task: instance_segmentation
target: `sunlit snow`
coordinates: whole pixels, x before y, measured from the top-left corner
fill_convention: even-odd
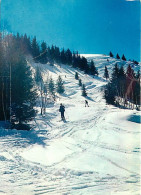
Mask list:
[[[2,130],[0,132],[1,139],[0,146],[0,176],[1,180],[0,185],[0,194],[5,194],[9,195],[14,194],[18,195],[23,194],[31,195],[48,194],[56,195],[61,194],[108,195],[124,194],[125,195],[135,195],[139,194],[140,178],[140,125],[138,122],[140,113],[135,110],[121,109],[115,107],[111,105],[106,105],[103,95],[102,87],[108,82],[103,78],[104,68],[106,64],[110,73],[116,61],[127,67],[130,62],[125,63],[108,57],[104,55],[85,55],[89,60],[94,59],[97,68],[100,74],[99,77],[95,77],[89,76],[78,70],[79,76],[86,85],[88,96],[89,107],[85,107],[84,102],[85,98],[81,96],[81,89],[78,84],[78,81],[74,79],[75,69],[66,65],[57,65],[53,66],[40,64],[44,77],[45,81],[48,74],[56,81],[60,74],[64,82],[65,88],[65,92],[62,96],[58,96],[57,101],[53,104],[48,105],[46,114],[43,118],[39,113],[33,122],[34,128],[30,131]],[[65,114],[66,118],[66,122],[60,121],[60,114],[58,110],[60,103],[64,104],[66,108]],[[30,57],[27,62],[34,68],[39,64],[34,64]],[[135,66],[135,71],[139,66]],[[107,58],[110,58],[108,63]]]

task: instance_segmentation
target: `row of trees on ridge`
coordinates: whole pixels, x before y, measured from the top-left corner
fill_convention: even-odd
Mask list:
[[[118,53],[117,53],[116,57],[115,55],[116,59],[123,59],[121,60],[126,61],[127,60],[124,54],[123,54],[121,58]],[[111,56],[109,57],[114,57],[113,53],[110,51],[109,55]],[[139,63],[136,61],[134,60],[132,61],[133,63],[138,65]],[[129,61],[131,61],[130,59]]]
[[[47,45],[47,43],[43,41],[41,44],[38,43],[35,36],[33,39],[32,39],[25,34],[24,36],[20,36],[18,32],[16,36],[14,36],[14,37],[18,43],[18,44],[23,52],[26,54],[30,54],[32,55],[35,62],[35,63],[39,63],[45,64],[49,63],[52,65],[54,65],[54,63],[71,65],[72,66],[75,68],[78,68],[83,71],[87,74],[96,75],[98,75],[98,73],[97,69],[96,69],[93,61],[89,62],[88,62],[86,58],[82,56],[82,58],[78,52],[71,52],[70,49],[64,50],[66,49],[60,49],[59,47],[55,46],[52,45],[51,47]]]

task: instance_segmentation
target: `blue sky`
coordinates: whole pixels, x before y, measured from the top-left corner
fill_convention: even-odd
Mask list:
[[[115,54],[119,53],[121,55],[124,53],[127,58],[134,59],[139,61],[140,57],[140,1],[110,0],[2,0],[2,20],[8,21],[9,27],[13,33],[19,32],[20,33],[26,33],[31,36],[36,35],[39,41],[44,40],[50,45],[54,44],[61,47],[68,48],[72,50],[77,50],[81,53],[99,53],[108,54],[110,50]]]

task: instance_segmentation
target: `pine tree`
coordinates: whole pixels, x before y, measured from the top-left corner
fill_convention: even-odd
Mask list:
[[[60,54],[60,59],[62,64],[66,64],[66,58],[64,49],[63,49]]]
[[[119,59],[120,59],[120,57],[118,53],[117,52],[116,58]]]
[[[87,95],[86,88],[85,90],[85,85],[83,83],[82,88],[82,96],[86,97]]]
[[[119,68],[117,63],[116,63],[113,69],[112,78],[112,80],[117,80],[119,73]]]
[[[46,64],[48,62],[47,57],[47,46],[45,42],[43,41],[41,44],[41,52],[40,61],[42,64]]]
[[[74,68],[79,67],[81,70],[81,60],[82,60],[79,54],[77,53],[79,52],[74,53],[76,52],[73,52],[72,61],[72,65]]]
[[[126,87],[126,76],[123,66],[121,66],[119,70],[118,79],[118,93],[120,97],[125,97]]]
[[[31,49],[32,51],[31,46],[31,40],[29,35],[26,41],[26,46],[28,55],[29,54],[31,54]]]
[[[77,66],[76,61],[77,63],[75,52],[73,52],[72,59],[72,65],[75,69]]]
[[[118,87],[119,83],[119,68],[117,63],[116,62],[114,69],[113,67],[113,71],[111,81],[113,88],[114,86],[113,92],[114,90],[114,95],[117,96],[118,96],[118,89],[119,85]]]
[[[23,53],[27,55],[31,54],[31,44],[30,37],[26,37],[28,36],[25,34],[23,34],[25,35],[18,38],[19,39],[20,47],[21,51],[23,51]]]
[[[76,59],[76,67],[80,68],[82,70],[83,70],[85,69],[80,67],[82,66],[82,59],[79,54],[75,55],[77,56]]]
[[[55,101],[55,87],[54,82],[52,78],[50,78],[48,86],[49,92]]]
[[[107,67],[105,66],[104,78],[106,78],[106,81],[109,77],[109,75]]]
[[[131,65],[128,65],[126,74],[129,79],[132,80],[134,77],[135,79],[135,75],[134,71],[131,67]]]
[[[116,63],[112,73],[112,78],[111,78],[109,83],[105,86],[104,95],[105,98],[107,103],[110,104],[115,104],[115,98],[118,94],[118,85],[119,69],[117,63]]]
[[[34,37],[31,44],[32,55],[34,59],[35,63],[38,63],[40,59],[40,51],[39,46],[36,40],[36,37]]]
[[[87,75],[89,72],[89,66],[86,58],[85,57],[81,57],[83,58],[80,58],[80,62],[78,63],[79,65],[79,67],[82,71],[83,69]]]
[[[27,64],[26,61],[23,56],[19,56],[18,59],[16,57],[16,61],[12,63],[12,85],[11,83],[12,89],[12,98],[11,96],[12,102],[12,117],[21,124],[24,122],[26,122],[33,119],[35,117],[36,113],[36,112],[33,107],[35,106],[35,101],[37,96],[34,87],[34,83],[32,78],[32,74],[30,68]],[[14,73],[17,72],[17,74]]]
[[[60,57],[61,59],[60,55],[60,51],[59,47],[56,47],[56,45],[54,50],[55,54],[54,57],[55,55],[55,59],[56,63],[60,63],[61,61]]]
[[[114,57],[114,56],[110,50],[109,56],[110,54],[110,57]]]
[[[82,82],[80,78],[79,81],[79,86],[82,86]]]
[[[90,65],[90,74],[96,76],[94,75],[98,75],[98,72],[94,64],[93,60],[91,60]]]
[[[109,104],[115,104],[115,89],[111,82],[110,82],[105,86],[104,95],[105,100],[106,98],[106,103]]]
[[[78,80],[79,79],[78,72],[75,72],[75,79]]]
[[[49,50],[49,61],[51,66],[53,66],[55,61],[55,48],[52,44],[52,46]]]
[[[57,84],[57,92],[60,94],[64,93],[65,89],[64,88],[64,84],[62,80],[61,76],[59,76],[57,82],[56,86]]]
[[[27,122],[35,117],[36,113],[37,112],[33,109],[36,103],[37,94],[36,93],[34,79],[33,81],[31,69],[29,65],[27,63],[24,55],[22,50],[21,52],[21,48],[17,49],[17,41],[12,35],[8,35],[8,37],[5,37],[5,42],[7,43],[5,49],[5,56],[7,64],[7,70],[9,74],[9,67],[11,67],[11,104],[12,113],[11,117],[12,119],[20,124],[24,123],[22,122]],[[8,89],[8,94],[10,90],[10,89]],[[10,110],[10,106],[9,104],[9,108]],[[10,96],[10,94],[7,95]]]
[[[17,42],[20,46],[20,39],[21,41],[20,34],[18,32],[16,36],[16,40],[15,45],[16,43]]]
[[[69,66],[70,65],[72,64],[72,53],[68,48],[67,51],[65,53],[66,62]]]
[[[126,59],[124,55],[123,53],[122,60],[126,61]]]
[[[133,69],[132,69],[130,65],[128,65],[126,75],[126,88],[127,94],[126,94],[128,99],[131,100],[132,100],[133,96],[132,98],[133,93],[132,88],[133,90],[134,83],[135,82],[133,82],[135,78],[135,74]]]

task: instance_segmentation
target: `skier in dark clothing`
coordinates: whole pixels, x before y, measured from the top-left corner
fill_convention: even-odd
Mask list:
[[[89,107],[88,102],[89,101],[85,100],[85,107]]]
[[[66,118],[64,116],[65,108],[62,104],[62,102],[60,105],[59,112],[61,112],[61,119],[64,120]]]

